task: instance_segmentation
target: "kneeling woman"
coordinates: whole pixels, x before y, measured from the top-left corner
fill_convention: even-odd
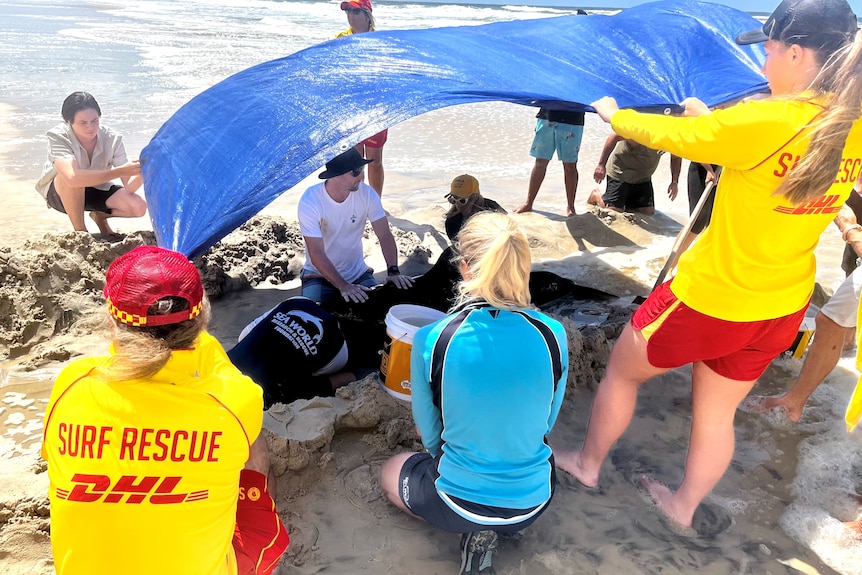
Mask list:
[[[458,236],[458,264],[464,280],[459,284],[459,304],[447,318],[419,330],[414,338],[411,360],[412,409],[417,428],[428,453],[403,453],[389,459],[381,470],[381,485],[390,501],[404,511],[449,532],[461,533],[462,573],[492,574],[491,557],[498,533],[514,533],[532,524],[550,503],[556,481],[551,450],[546,440],[561,407],[568,370],[568,354],[565,330],[560,323],[530,308],[529,288],[530,254],[526,237],[507,215],[483,212],[470,218]]]

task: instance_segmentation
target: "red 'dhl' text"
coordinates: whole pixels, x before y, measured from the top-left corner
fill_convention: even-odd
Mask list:
[[[219,442],[222,435],[222,431],[180,430],[126,427],[121,430],[114,431],[113,427],[76,424],[62,422],[58,424],[59,454],[84,459],[101,459],[107,446],[112,446],[118,450],[119,460],[190,462],[218,462],[218,451],[221,446]]]
[[[175,493],[174,490],[183,478],[176,476],[161,477],[157,476],[145,476],[141,477],[124,475],[115,483],[106,475],[76,473],[72,478],[74,485],[70,490],[57,488],[57,497],[64,500],[85,503],[99,502],[112,503],[140,504],[146,501],[152,504],[175,504],[208,499],[208,489],[186,493]]]

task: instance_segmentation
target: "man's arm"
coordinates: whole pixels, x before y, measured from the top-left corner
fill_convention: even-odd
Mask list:
[[[386,281],[392,283],[402,290],[411,287],[413,283],[412,279],[406,276],[402,276],[398,268],[398,258],[397,247],[386,217],[383,217],[375,221],[371,222],[372,228],[376,235],[380,244],[383,256],[386,262],[388,272]]]
[[[137,191],[143,184],[143,178],[141,174],[133,176],[127,177],[121,177],[121,180],[126,191],[133,193]]]
[[[682,158],[678,156],[671,154],[670,161],[671,181],[668,188],[668,196],[673,202],[678,194],[678,184],[680,172],[681,172]]]
[[[853,249],[857,256],[862,257],[862,225],[858,224],[856,217],[852,209],[844,203],[834,221],[842,235],[842,239]],[[850,193],[856,193],[855,191]]]
[[[139,162],[129,162],[121,166],[102,170],[81,169],[73,157],[54,160],[54,166],[58,173],[69,186],[76,188],[80,188],[102,184],[116,178],[122,178],[125,184],[127,179],[132,183],[136,176],[140,180],[141,167]],[[135,189],[141,185],[139,183]]]
[[[368,297],[366,293],[370,289],[364,286],[351,284],[342,277],[326,254],[325,251],[323,238],[317,237],[303,236],[305,242],[307,247],[309,256],[313,265],[323,277],[339,290],[345,301],[364,302]]]
[[[619,141],[623,140],[623,138],[615,134],[611,134],[607,138],[602,150],[598,164],[594,172],[594,179],[596,183],[600,184],[604,179],[606,175],[606,166],[612,152]]]

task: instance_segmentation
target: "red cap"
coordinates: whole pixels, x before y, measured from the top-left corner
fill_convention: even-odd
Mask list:
[[[140,246],[114,260],[107,270],[104,291],[110,314],[122,323],[134,326],[155,326],[177,323],[197,317],[202,312],[204,291],[199,271],[183,254],[154,246]],[[167,314],[147,314],[152,304],[166,297],[179,297],[188,301],[190,309]]]
[[[372,13],[372,6],[370,0],[349,0],[341,3],[340,7],[342,11],[348,8],[357,8],[365,10]]]

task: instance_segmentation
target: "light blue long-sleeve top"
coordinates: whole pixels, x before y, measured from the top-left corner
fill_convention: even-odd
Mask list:
[[[544,504],[551,496],[551,448],[545,442],[561,408],[568,371],[568,350],[565,330],[560,323],[537,311],[525,310],[516,312],[497,309],[486,305],[470,305],[438,322],[422,328],[415,334],[411,356],[411,388],[413,416],[425,446],[433,457],[440,456],[436,486],[443,499],[457,512],[462,511],[450,503],[448,496],[483,505],[516,509],[528,509]]]

